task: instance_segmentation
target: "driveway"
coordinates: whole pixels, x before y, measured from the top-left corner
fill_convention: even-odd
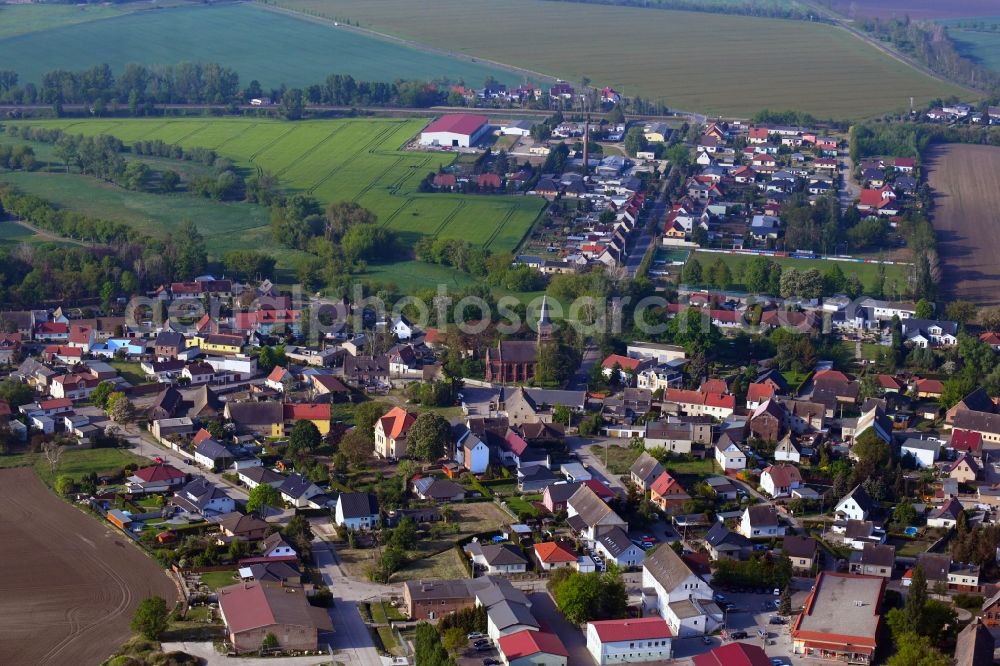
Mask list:
[[[331,663],[330,656],[316,656],[288,657],[277,658],[229,657],[218,653],[211,642],[163,642],[162,647],[164,652],[179,651],[198,657],[209,666],[314,666],[327,665]]]
[[[542,625],[548,625],[549,629],[559,637],[569,653],[568,663],[574,666],[594,666],[595,662],[587,650],[585,637],[582,631],[576,626],[571,624],[558,610],[550,595],[546,592],[536,592],[529,595],[532,612]]]
[[[588,467],[594,478],[605,483],[617,493],[624,494],[626,490],[624,485],[618,477],[610,472],[605,466],[602,457],[596,456],[591,452],[590,447],[595,444],[602,445],[606,443],[610,445],[627,445],[627,440],[615,439],[608,440],[600,439],[586,439],[578,437],[567,437],[565,441],[569,451],[577,455],[583,464]]]

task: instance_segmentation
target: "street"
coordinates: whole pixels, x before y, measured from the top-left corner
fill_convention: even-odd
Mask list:
[[[626,273],[629,278],[634,278],[643,259],[651,244],[657,240],[661,231],[660,224],[664,217],[667,204],[666,195],[666,179],[652,208],[647,215],[641,218],[640,224],[644,224],[642,233],[629,252],[626,262]],[[651,218],[655,223],[651,232],[646,225]]]

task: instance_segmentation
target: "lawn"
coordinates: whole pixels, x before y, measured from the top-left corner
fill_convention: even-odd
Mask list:
[[[489,75],[513,85],[522,78],[500,67],[415,48],[329,24],[270,11],[251,4],[234,3],[211,6],[196,4],[125,14],[104,20],[49,27],[26,34],[9,34],[21,29],[1,29],[0,52],[4,54],[4,67],[19,72],[21,82],[40,83],[43,73],[58,69],[78,70],[107,62],[117,74],[129,62],[157,65],[186,62],[218,63],[236,70],[243,86],[256,78],[265,90],[283,85],[299,87],[322,83],[329,74],[351,74],[355,79],[391,82],[399,78],[427,80],[445,78],[480,86]],[[44,27],[44,17],[35,24]]]
[[[236,570],[221,571],[205,572],[200,574],[200,578],[204,584],[214,591],[225,586],[237,583],[238,581],[234,576]]]
[[[119,375],[135,387],[142,384],[148,383],[141,368],[141,364],[137,362],[119,360],[115,359],[107,362],[118,371]]]
[[[642,452],[642,448],[634,448],[615,445],[611,445],[606,448],[601,445],[596,444],[591,446],[591,451],[593,455],[603,462],[605,461],[605,455],[607,455],[607,460],[606,467],[612,474],[619,475],[628,474],[632,465]]]
[[[78,480],[92,472],[98,474],[115,471],[130,463],[141,465],[148,465],[151,461],[126,450],[106,448],[91,449],[66,448],[54,473],[42,453],[24,453],[0,456],[0,468],[28,466],[33,467],[42,480],[51,485],[57,476],[68,475]]]
[[[585,76],[599,86],[609,85],[624,93],[680,109],[718,114],[747,116],[763,109],[798,109],[821,117],[854,118],[874,116],[907,108],[912,95],[919,106],[938,96],[963,95],[963,89],[930,77],[883,53],[844,30],[822,23],[591,4],[584,5],[538,0],[509,0],[501,5],[485,0],[438,0],[430,4],[404,0],[276,0],[279,5],[336,20],[351,20],[374,30],[461,53],[557,76],[577,84]]]
[[[845,275],[857,275],[867,293],[877,293],[878,265],[874,263],[846,262],[817,259],[797,259],[785,257],[768,257],[784,268],[793,268],[799,271],[816,269],[825,274],[835,266],[839,266]],[[704,270],[720,259],[730,268],[738,287],[742,287],[741,281],[744,265],[754,257],[750,255],[697,251],[693,255],[701,264]],[[886,265],[885,293],[892,294],[897,291],[902,292],[906,289],[908,265]]]
[[[456,551],[452,548],[432,556],[419,559],[409,563],[405,567],[394,574],[392,578],[393,582],[402,582],[408,580],[444,580],[460,578],[466,578],[468,574]]]
[[[324,203],[350,199],[375,212],[380,224],[394,230],[405,247],[424,235],[465,240],[498,252],[512,250],[520,243],[545,203],[535,197],[418,193],[419,183],[427,173],[452,163],[452,154],[405,151],[400,148],[419,132],[427,120],[365,119],[318,120],[292,123],[273,120],[188,118],[172,120],[154,119],[32,121],[29,125],[64,128],[67,132],[90,135],[111,134],[128,143],[144,139],[212,149],[246,168],[271,170],[287,190],[309,193]],[[3,178],[48,198],[114,219],[126,217],[145,230],[176,228],[184,218],[199,223],[211,254],[227,249],[265,247],[281,259],[295,258],[274,245],[266,209],[249,204],[220,204],[186,195],[136,194],[80,176],[38,173],[10,173]],[[369,270],[406,281],[406,273],[396,274],[389,266]],[[427,277],[435,268],[418,265]]]

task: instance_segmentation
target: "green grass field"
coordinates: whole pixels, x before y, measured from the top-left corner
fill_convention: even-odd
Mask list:
[[[66,448],[54,473],[42,453],[25,453],[0,456],[0,468],[29,466],[34,468],[39,477],[51,486],[59,475],[69,475],[77,481],[92,472],[99,474],[118,470],[127,464],[132,463],[142,466],[150,463],[150,460],[122,449],[88,449]]]
[[[332,73],[350,74],[361,80],[393,81],[400,78],[429,80],[444,77],[480,85],[489,76],[515,84],[520,78],[503,68],[433,53],[318,22],[269,11],[250,4],[223,4],[215,6],[190,5],[113,15],[121,10],[101,6],[84,10],[69,6],[14,8],[8,29],[1,27],[9,22],[0,17],[0,46],[4,68],[17,71],[22,82],[40,82],[43,72],[59,69],[81,69],[106,62],[118,73],[127,63],[136,62],[152,65],[191,62],[216,62],[236,69],[243,85],[256,78],[265,89],[284,85],[301,87],[321,83]],[[88,20],[89,12],[106,12],[111,18]],[[66,20],[61,20],[41,14],[51,9]]]
[[[839,262],[817,259],[795,259],[784,257],[769,257],[784,268],[793,268],[800,271],[816,269],[823,273],[829,270],[835,265],[839,265],[846,276],[857,275],[865,289],[871,289],[878,279],[878,266],[874,264]],[[701,264],[704,270],[721,258],[730,268],[738,285],[744,266],[752,257],[747,255],[742,255],[702,252],[695,252],[694,256]],[[892,294],[895,288],[900,292],[904,292],[907,284],[907,266],[891,265],[886,267],[886,293]]]
[[[515,249],[543,207],[541,199],[528,197],[417,193],[418,184],[426,174],[450,163],[454,155],[399,150],[424,126],[425,120],[347,119],[297,122],[225,118],[221,119],[157,119],[32,121],[26,124],[62,128],[69,132],[88,135],[111,134],[128,143],[141,139],[158,139],[188,147],[211,148],[245,167],[272,171],[286,189],[308,193],[323,202],[351,200],[375,212],[381,224],[394,230],[405,246],[423,235],[461,239],[501,252]],[[199,223],[211,250],[251,246],[275,251],[264,209],[236,203],[232,217],[215,213],[174,213],[173,226],[187,218]],[[58,174],[5,174],[5,178],[25,187],[44,178],[48,197],[84,197],[86,189],[96,192],[88,209],[96,213],[101,201],[109,206],[108,217],[119,207],[137,209],[155,224],[148,198],[175,203],[164,207],[211,205],[186,195],[138,195],[134,201],[124,190],[82,186],[74,175],[62,180]],[[253,209],[264,217],[253,218]]]
[[[0,39],[108,18],[123,16],[126,11],[117,6],[109,5],[15,4],[0,6]]]
[[[960,54],[978,63],[1000,72],[1000,32],[981,31],[949,27],[948,32]],[[1000,23],[1000,19],[995,19],[995,22]],[[947,24],[947,20],[941,22]]]
[[[485,0],[438,0],[430,4],[404,0],[276,0],[281,6],[342,20],[358,21],[363,27],[458,52],[561,77],[577,83],[584,75],[598,85],[610,85],[625,93],[664,103],[673,108],[724,114],[748,115],[763,109],[797,109],[822,117],[855,118],[872,116],[906,107],[912,95],[919,105],[936,97],[962,93],[961,89],[929,77],[876,50],[845,31],[818,23],[714,14],[526,0],[509,0],[501,5]]]

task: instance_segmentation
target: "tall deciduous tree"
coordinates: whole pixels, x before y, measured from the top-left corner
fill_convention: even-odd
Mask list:
[[[451,435],[451,430],[449,422],[437,413],[426,412],[419,415],[413,424],[407,436],[407,449],[410,456],[430,462],[437,460],[444,455],[446,447]]]

